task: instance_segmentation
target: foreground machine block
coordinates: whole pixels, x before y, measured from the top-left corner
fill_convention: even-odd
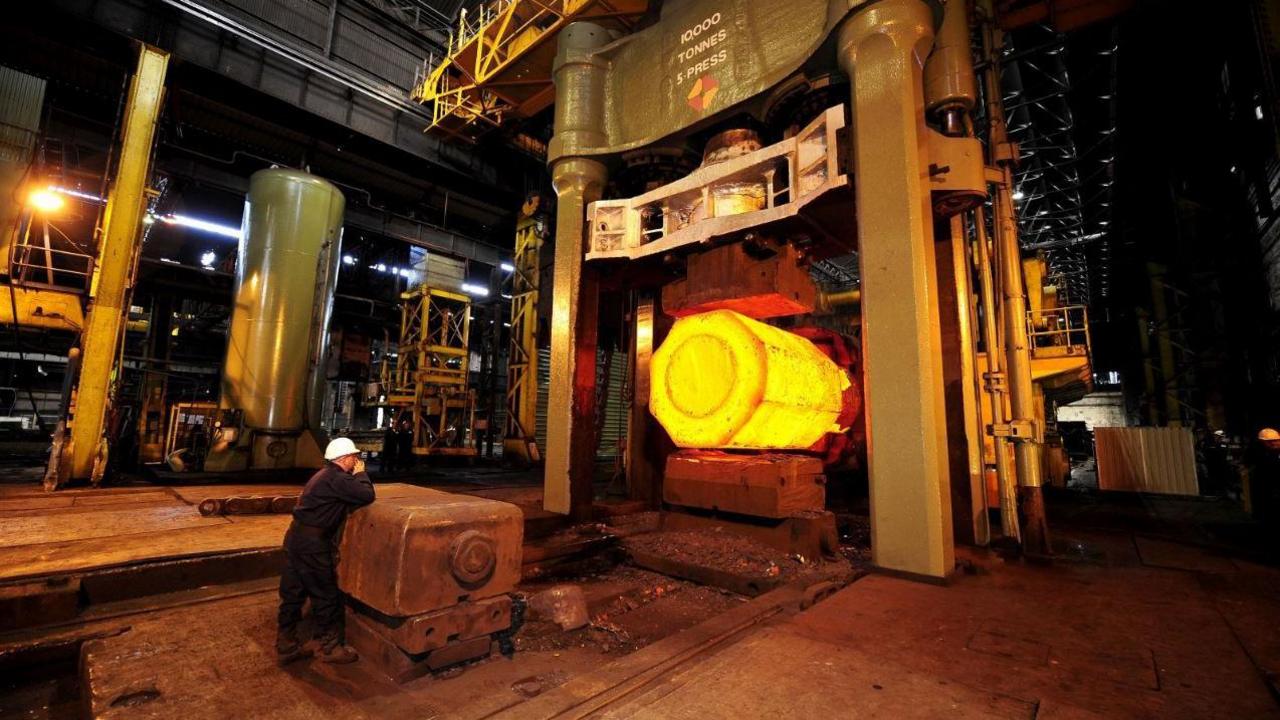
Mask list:
[[[664,501],[672,505],[729,512],[758,517],[780,519],[806,512],[820,512],[824,509],[825,493],[822,461],[815,457],[788,454],[734,455],[693,451],[682,451],[668,457],[663,486]]]
[[[427,495],[381,500],[352,514],[347,523],[340,549],[339,583],[342,590],[356,600],[388,616],[408,617],[449,607],[464,601],[481,599],[511,592],[520,579],[523,515],[515,505],[494,500],[432,491]]]
[[[510,503],[427,490],[423,495],[379,501],[350,515],[340,546],[339,586],[353,601],[347,609],[349,642],[392,678],[402,682],[446,666],[488,655],[495,635],[511,629],[516,614],[510,593],[520,579],[524,514]]]

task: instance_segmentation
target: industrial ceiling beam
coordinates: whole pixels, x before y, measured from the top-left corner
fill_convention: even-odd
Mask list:
[[[426,122],[431,119],[406,97],[357,69],[349,67],[336,67],[325,55],[295,45],[216,9],[209,4],[195,0],[162,0],[167,4],[234,35],[264,48],[276,55],[373,99],[389,107]]]
[[[344,224],[348,227],[382,235],[452,257],[497,266],[509,259],[511,251],[424,221],[363,207],[347,205]],[[241,176],[200,162],[168,160],[162,164],[163,171],[175,175],[186,177],[233,194],[245,194],[248,189],[248,180]]]
[[[1114,76],[1116,47],[1079,53],[1080,46],[1063,33],[1061,25],[1045,20],[1020,26],[1019,32],[1006,34],[1000,56],[1004,109],[1008,116],[1010,138],[1017,141],[1022,161],[1015,171],[1015,186],[1018,192],[1017,216],[1023,250],[1044,250],[1052,278],[1064,297],[1087,303],[1099,297],[1106,284],[1095,280],[1094,274],[1106,276],[1106,254],[1096,249],[1108,239],[1111,213],[1111,184],[1109,175],[1114,153]],[[1096,99],[1107,108],[1103,127],[1078,126],[1075,111],[1094,99],[1080,90],[1107,83]],[[1006,2],[1000,6],[1001,13],[1008,13],[1015,4]],[[1086,260],[1090,253],[1098,258],[1097,270]]]
[[[140,41],[155,34],[158,4],[176,8],[179,13],[163,22],[167,46],[174,57],[212,71],[333,122],[450,170],[496,186],[499,181],[498,168],[466,148],[450,145],[421,132],[431,119],[409,96],[414,70],[431,45],[418,34],[399,27],[399,23],[378,23],[378,11],[361,3],[343,3],[335,19],[334,36],[327,56],[325,38],[313,38],[314,45],[287,30],[215,0],[100,0],[94,3],[53,0],[60,10]],[[264,0],[283,17],[300,16],[296,6],[283,0]],[[380,76],[365,68],[388,53]],[[370,35],[370,28],[376,28],[386,36]],[[239,42],[224,43],[224,36]],[[378,42],[377,52],[368,46]]]
[[[1006,2],[1000,3],[997,17],[1002,30],[1012,30],[1036,24],[1048,24],[1058,31],[1065,32],[1110,19],[1129,9],[1135,4],[1134,0],[1041,0],[1029,3]]]

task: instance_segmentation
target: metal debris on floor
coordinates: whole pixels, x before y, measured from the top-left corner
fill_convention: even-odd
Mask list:
[[[564,630],[552,614],[532,613],[515,639],[517,651],[549,651],[584,648],[611,655],[628,654],[676,631],[693,625],[745,601],[743,596],[636,568],[620,566],[597,574],[576,578],[573,585],[560,584],[538,592],[534,597],[547,595],[563,588],[576,589],[585,598],[589,621],[573,629]]]
[[[822,558],[811,558],[773,548],[753,539],[716,528],[705,530],[673,531],[639,535],[626,539],[625,546],[630,550],[660,557],[673,561],[749,577],[776,580],[786,580],[799,576],[822,562]]]

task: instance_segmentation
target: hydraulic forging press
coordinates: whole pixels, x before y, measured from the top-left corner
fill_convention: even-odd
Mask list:
[[[967,115],[976,98],[965,2],[947,3],[948,30],[940,3],[917,0],[796,0],[694,0],[664,4],[655,24],[624,37],[591,23],[575,23],[561,33],[555,67],[555,134],[548,149],[557,209],[545,505],[552,510],[585,517],[591,500],[598,308],[602,284],[633,293],[634,401],[627,462],[634,493],[680,505],[769,517],[822,508],[823,467],[859,450],[863,434],[853,432],[865,407],[865,453],[871,491],[873,556],[879,566],[939,578],[953,569],[953,537],[986,542],[986,512],[975,386],[970,251],[972,213],[1007,175],[987,167]],[[805,327],[820,298],[807,268],[817,260],[857,251],[861,270],[861,352],[842,334]],[[702,146],[702,163],[689,174],[631,197],[601,200],[608,179],[640,151],[670,152]],[[1034,426],[1005,424],[1006,439],[1033,442]],[[664,432],[678,449],[669,453],[645,439]],[[662,492],[636,492],[635,484],[659,477]]]

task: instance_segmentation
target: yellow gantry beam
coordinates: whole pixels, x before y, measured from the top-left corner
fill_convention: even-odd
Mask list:
[[[80,331],[85,323],[79,294],[54,290],[10,286],[7,291],[0,290],[0,325],[14,325],[60,330]]]
[[[137,260],[155,127],[161,109],[168,58],[167,52],[143,44],[140,48],[137,69],[129,85],[117,172],[109,192],[99,256],[91,287],[91,305],[82,336],[83,357],[73,419],[70,476],[99,482],[105,467],[107,449],[103,435],[104,422],[109,404],[132,282]]]
[[[625,22],[646,12],[647,0],[498,0],[459,15],[457,25],[451,32],[445,56],[428,60],[413,97],[423,103],[433,103],[433,120],[429,129],[471,139],[509,119],[528,117],[548,107],[555,97],[550,74],[555,44],[548,42],[570,22],[589,19]]]

